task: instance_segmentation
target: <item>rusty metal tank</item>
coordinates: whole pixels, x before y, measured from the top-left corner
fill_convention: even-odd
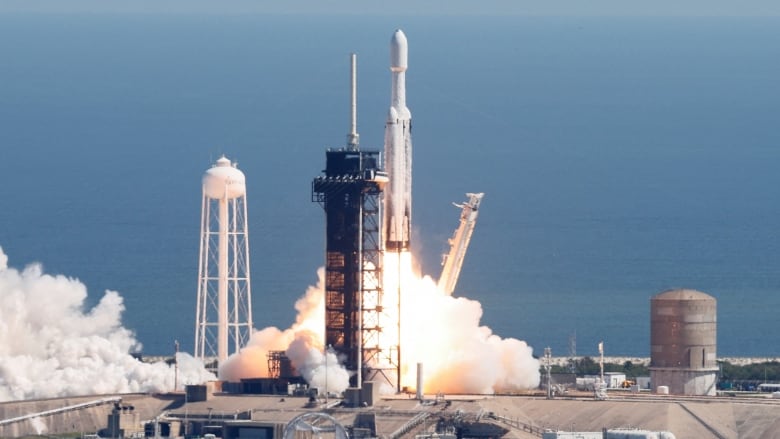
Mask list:
[[[717,303],[715,298],[700,291],[689,289],[673,289],[659,294],[651,299],[651,378],[653,386],[668,385],[673,394],[700,395],[714,394],[715,373],[718,369],[716,353],[717,317]]]
[[[676,289],[660,293],[651,299],[651,365],[657,367],[679,367],[691,369],[709,369],[717,366],[716,359],[716,345],[717,303],[715,298],[697,290],[685,289]]]

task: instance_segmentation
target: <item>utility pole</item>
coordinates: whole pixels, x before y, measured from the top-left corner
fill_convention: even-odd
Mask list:
[[[547,386],[547,399],[552,399],[553,397],[552,387],[551,372],[551,348],[547,346],[544,350],[545,363]]]
[[[176,339],[174,343],[175,347],[175,352],[173,362],[174,360],[174,391],[178,391],[178,363],[179,343]]]

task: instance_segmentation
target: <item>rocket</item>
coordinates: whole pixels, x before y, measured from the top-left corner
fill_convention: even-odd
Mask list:
[[[384,191],[385,211],[384,215],[385,249],[397,252],[409,250],[411,223],[411,172],[412,152],[411,129],[411,114],[406,105],[405,74],[407,67],[408,50],[407,39],[400,29],[393,34],[390,44],[390,68],[392,76],[391,103],[386,124],[384,149],[385,159],[385,168],[388,174],[389,182]]]

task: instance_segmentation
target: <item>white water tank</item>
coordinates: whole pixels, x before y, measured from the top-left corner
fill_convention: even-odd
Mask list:
[[[205,195],[209,198],[214,199],[234,199],[243,196],[246,192],[245,176],[243,172],[233,166],[230,160],[223,156],[217,161],[215,165],[206,171],[203,178],[203,186]]]

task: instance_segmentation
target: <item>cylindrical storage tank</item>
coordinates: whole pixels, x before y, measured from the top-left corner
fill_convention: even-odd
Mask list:
[[[715,395],[715,373],[718,369],[716,353],[716,299],[702,292],[690,289],[676,289],[666,291],[657,295],[651,299],[651,379],[654,386],[667,385],[671,394],[702,395]]]
[[[419,402],[423,400],[423,363],[417,363],[417,377],[416,394],[416,398]]]
[[[693,369],[706,369],[717,368],[716,355],[716,299],[699,291],[687,289],[678,289],[664,292],[651,299],[651,367],[669,367]]]

